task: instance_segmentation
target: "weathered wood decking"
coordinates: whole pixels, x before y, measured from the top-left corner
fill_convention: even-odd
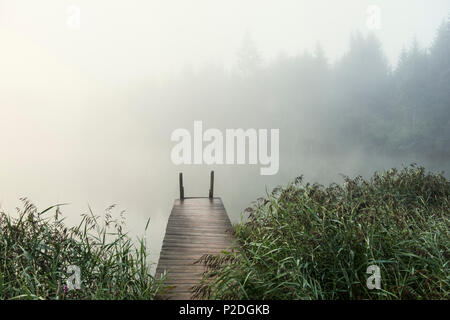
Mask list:
[[[193,263],[205,254],[216,254],[232,246],[231,224],[222,202],[220,198],[213,198],[210,188],[210,198],[184,198],[184,189],[182,195],[180,190],[180,199],[175,200],[168,222],[156,272],[157,278],[167,270],[167,279],[165,283],[169,286],[169,290],[160,298],[171,299],[192,299],[191,288],[201,280],[204,269],[203,265]],[[182,178],[180,178],[180,187],[182,186]]]

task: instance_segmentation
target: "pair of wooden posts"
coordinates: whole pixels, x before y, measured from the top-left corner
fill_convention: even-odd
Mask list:
[[[180,200],[181,200],[185,199],[184,192],[183,179],[183,175],[180,171],[179,175],[179,179],[180,195]],[[213,199],[214,187],[214,171],[211,171],[210,176],[210,181],[209,198],[212,199]]]

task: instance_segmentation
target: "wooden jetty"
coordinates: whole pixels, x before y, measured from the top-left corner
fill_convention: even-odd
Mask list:
[[[214,174],[212,170],[211,177],[209,197],[184,197],[183,174],[179,173],[180,199],[175,200],[167,225],[156,273],[157,278],[166,271],[166,283],[169,289],[159,298],[180,300],[192,298],[192,287],[201,280],[204,269],[203,264],[194,264],[203,254],[217,254],[224,250],[229,249],[232,245],[231,223],[222,202],[219,197],[214,197]]]

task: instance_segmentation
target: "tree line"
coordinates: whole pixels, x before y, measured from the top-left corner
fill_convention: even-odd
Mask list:
[[[347,53],[333,63],[329,62],[323,49],[318,45],[314,52],[305,52],[296,56],[281,55],[272,62],[263,64],[256,47],[249,37],[245,37],[242,47],[237,56],[239,72],[228,72],[216,65],[210,65],[195,72],[188,68],[169,86],[170,96],[164,91],[165,101],[169,108],[178,105],[176,117],[190,123],[194,120],[208,119],[208,126],[280,128],[280,150],[295,150],[301,152],[344,152],[354,149],[388,155],[401,155],[418,154],[447,160],[450,151],[450,22],[444,21],[438,29],[430,48],[422,48],[416,40],[403,49],[395,69],[390,65],[383,51],[381,41],[373,34],[363,36],[358,33],[352,35]]]

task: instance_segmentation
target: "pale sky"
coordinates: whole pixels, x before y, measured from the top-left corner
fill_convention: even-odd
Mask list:
[[[375,32],[382,41],[390,62],[394,65],[402,46],[408,45],[415,36],[424,47],[429,46],[439,25],[450,13],[450,0],[373,0],[311,1],[289,0],[194,0],[190,1],[180,0],[42,0],[38,1],[20,0],[0,0],[0,33],[2,40],[0,57],[7,60],[6,75],[17,73],[17,68],[26,73],[30,70],[36,72],[55,69],[67,69],[81,77],[123,81],[156,78],[169,73],[175,73],[186,65],[220,64],[228,68],[233,67],[240,46],[245,33],[249,32],[266,62],[276,58],[280,52],[289,55],[295,55],[307,50],[313,50],[317,42],[321,43],[331,61],[342,55],[348,47],[349,38],[352,32],[359,31],[366,34],[367,9],[369,5],[377,5],[381,11],[381,29]],[[68,9],[72,4],[80,8],[80,30],[72,30],[67,27]]]

